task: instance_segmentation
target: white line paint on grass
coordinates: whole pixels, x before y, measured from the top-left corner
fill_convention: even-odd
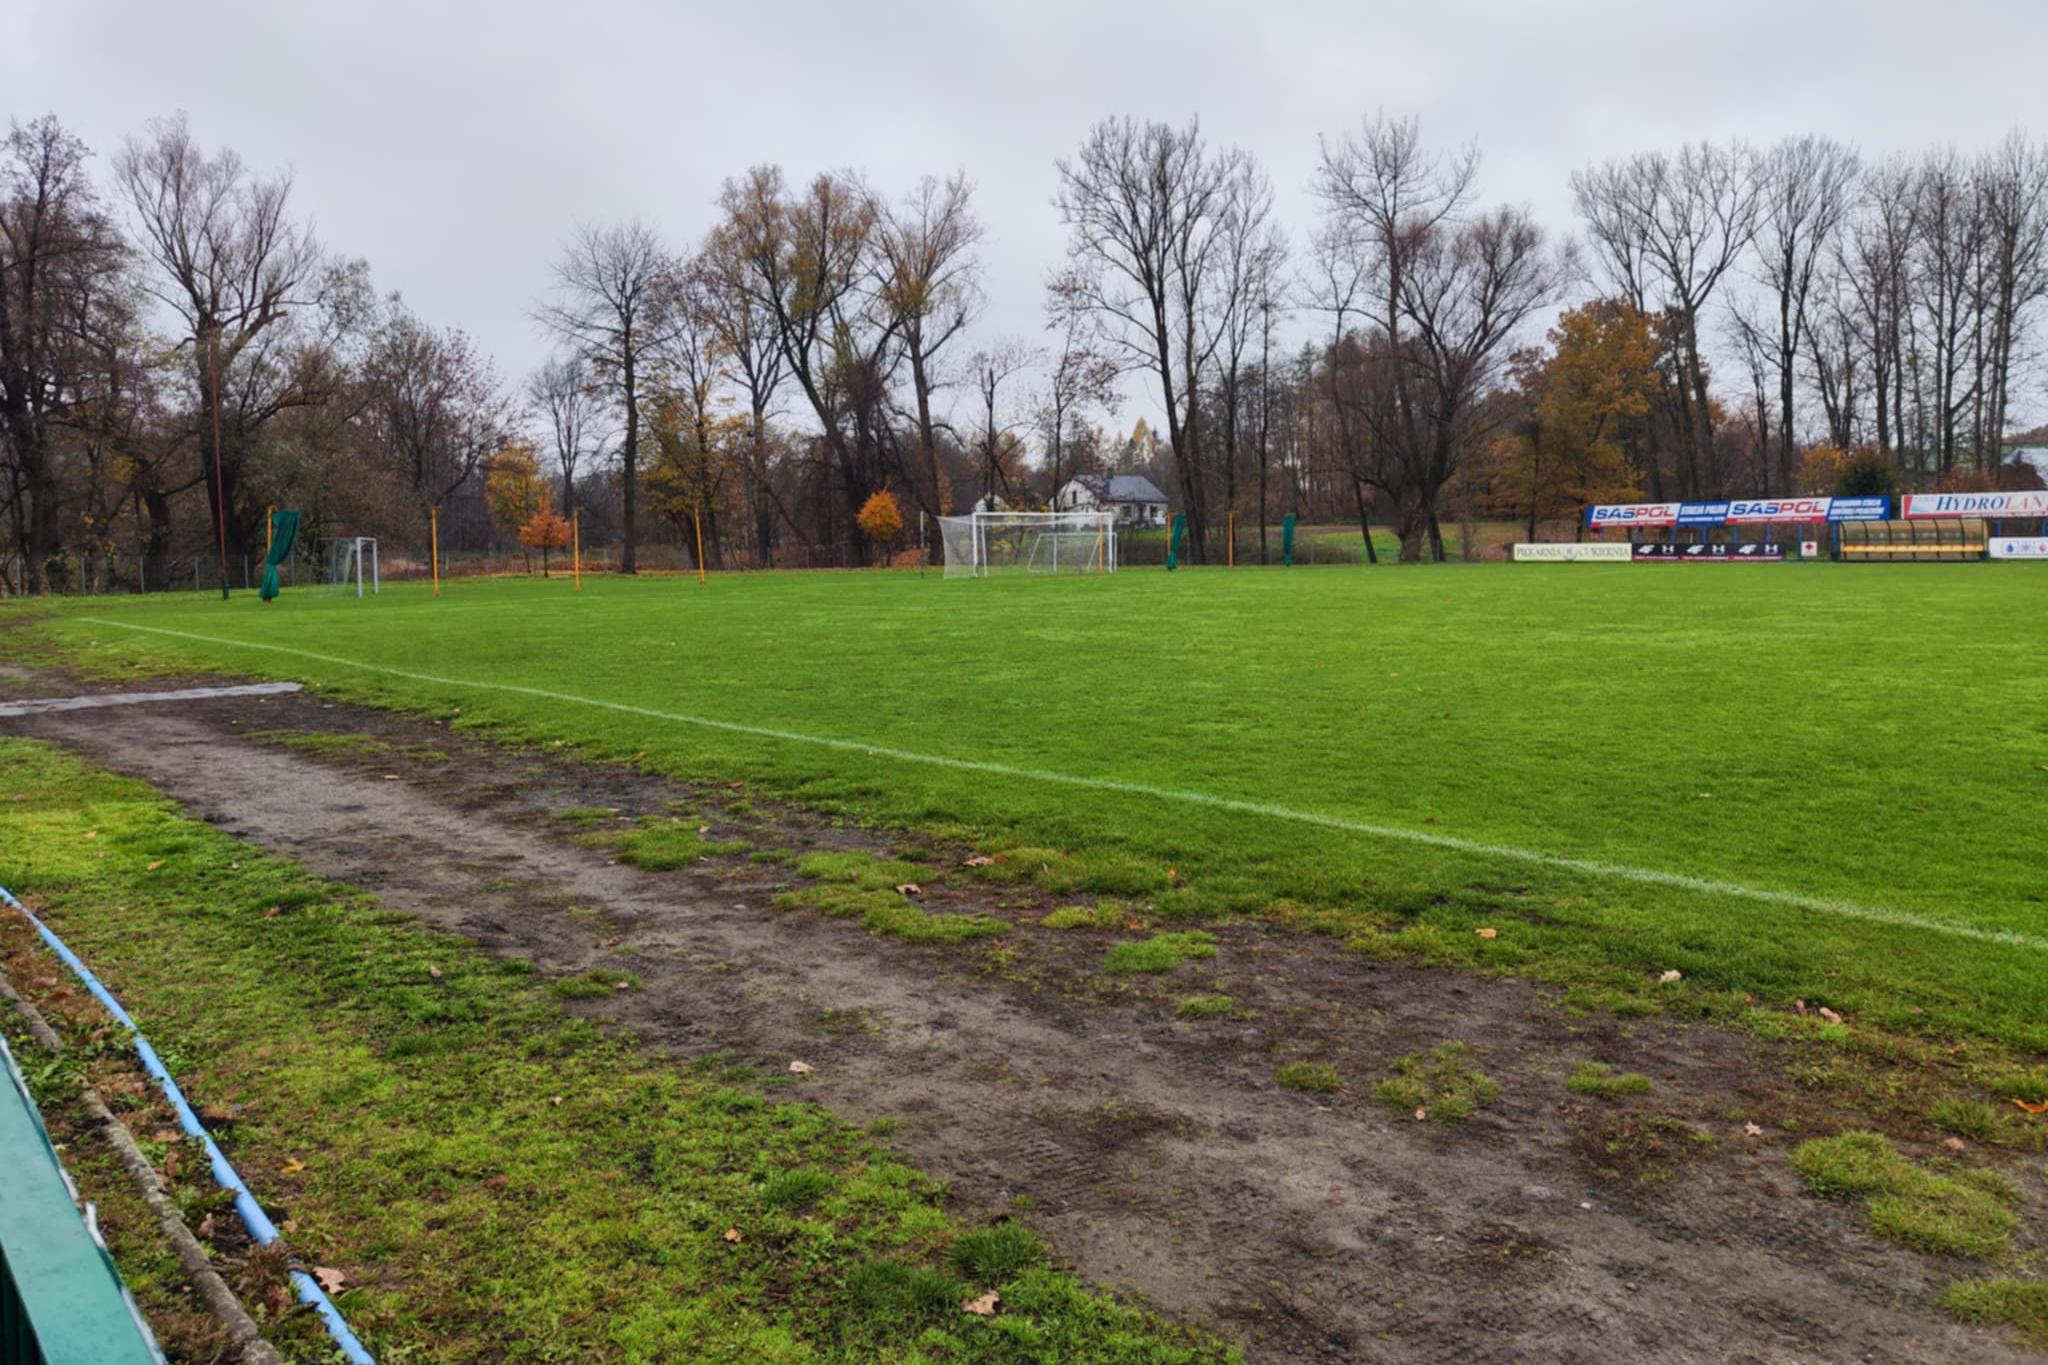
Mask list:
[[[299,691],[302,685],[293,681],[258,684],[197,688],[152,692],[125,692],[83,695],[61,698],[38,698],[0,704],[0,718],[25,716],[33,714],[81,710],[152,703],[210,699],[227,697],[272,695]]]
[[[1152,798],[1453,852],[1569,871],[1594,877],[1773,904],[1841,918],[1914,929],[1973,941],[2048,950],[2048,938],[1929,919],[1912,913],[1723,880],[1568,856],[1380,824],[1274,804],[1120,779],[1079,775],[989,761],[928,754],[884,745],[696,716],[507,682],[468,680],[402,669],[280,645],[247,641],[101,618],[79,617],[80,621],[216,645],[270,652],[431,685],[513,694],[706,729],[1017,780]]]

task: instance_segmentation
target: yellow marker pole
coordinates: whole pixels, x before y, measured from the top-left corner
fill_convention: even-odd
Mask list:
[[[438,507],[430,508],[430,555],[432,572],[433,596],[438,599],[440,595],[438,545]]]
[[[580,508],[574,508],[572,512],[572,558],[574,582],[574,591],[580,592]]]
[[[266,512],[266,561],[268,558],[274,543],[274,519],[277,508],[274,504],[268,506]]]
[[[700,508],[693,506],[693,522],[695,529],[695,538],[698,576],[701,587],[707,583],[704,559]]]

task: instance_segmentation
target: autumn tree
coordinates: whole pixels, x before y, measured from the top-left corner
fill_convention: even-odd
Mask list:
[[[537,455],[529,443],[514,441],[505,445],[490,457],[485,473],[484,496],[492,518],[507,534],[524,541],[522,531],[538,513],[552,506],[552,483],[542,476]]]
[[[585,358],[598,385],[612,396],[621,418],[620,466],[623,530],[620,572],[637,572],[637,514],[643,411],[650,363],[666,340],[671,321],[666,310],[675,266],[655,231],[639,222],[630,222],[601,229],[586,228],[569,244],[555,266],[556,292],[534,315],[542,325]]]
[[[549,576],[549,552],[568,547],[571,535],[571,524],[548,503],[544,503],[518,528],[517,539],[529,551],[537,550],[541,553],[543,578]]]
[[[430,327],[395,298],[373,337],[362,368],[363,406],[379,456],[402,478],[420,512],[439,507],[475,475],[484,460],[506,443],[512,420],[511,404],[489,362],[462,331]]]
[[[1534,541],[1540,519],[1574,514],[1587,503],[1624,500],[1639,487],[1621,441],[1624,430],[1646,414],[1656,390],[1659,346],[1648,320],[1624,299],[1601,299],[1563,313],[1548,335],[1550,351],[1519,356],[1515,374],[1523,418],[1505,439],[1508,481],[1525,509],[1527,536]]]
[[[878,490],[863,503],[855,520],[864,534],[878,545],[887,546],[902,531],[903,521],[901,510],[893,494],[886,490]]]

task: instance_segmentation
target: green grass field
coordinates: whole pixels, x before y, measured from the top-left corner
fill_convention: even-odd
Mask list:
[[[1973,1034],[2048,1051],[2048,575],[2026,566],[1584,566],[1446,566],[1343,573],[1134,571],[1106,579],[951,581],[891,573],[664,579],[461,583],[437,601],[411,586],[375,598],[100,600],[64,605],[49,627],[65,649],[105,669],[187,667],[294,678],[528,741],[559,742],[688,777],[743,781],[863,819],[957,836],[988,848],[1024,845],[1063,850],[1078,888],[1148,897],[1162,917],[1263,916],[1343,932],[1363,951],[1466,963],[1559,980],[1596,1002],[1612,992],[1663,993],[1712,1011],[1805,998],[1879,1026]]]

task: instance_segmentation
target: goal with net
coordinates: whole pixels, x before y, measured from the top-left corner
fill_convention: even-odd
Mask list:
[[[947,577],[979,577],[1005,573],[1061,574],[1113,573],[1117,568],[1117,537],[1114,513],[1096,511],[1033,512],[992,511],[939,519]]]
[[[322,538],[319,544],[324,570],[323,592],[327,595],[352,594],[359,597],[380,592],[380,579],[377,540],[369,537]]]

